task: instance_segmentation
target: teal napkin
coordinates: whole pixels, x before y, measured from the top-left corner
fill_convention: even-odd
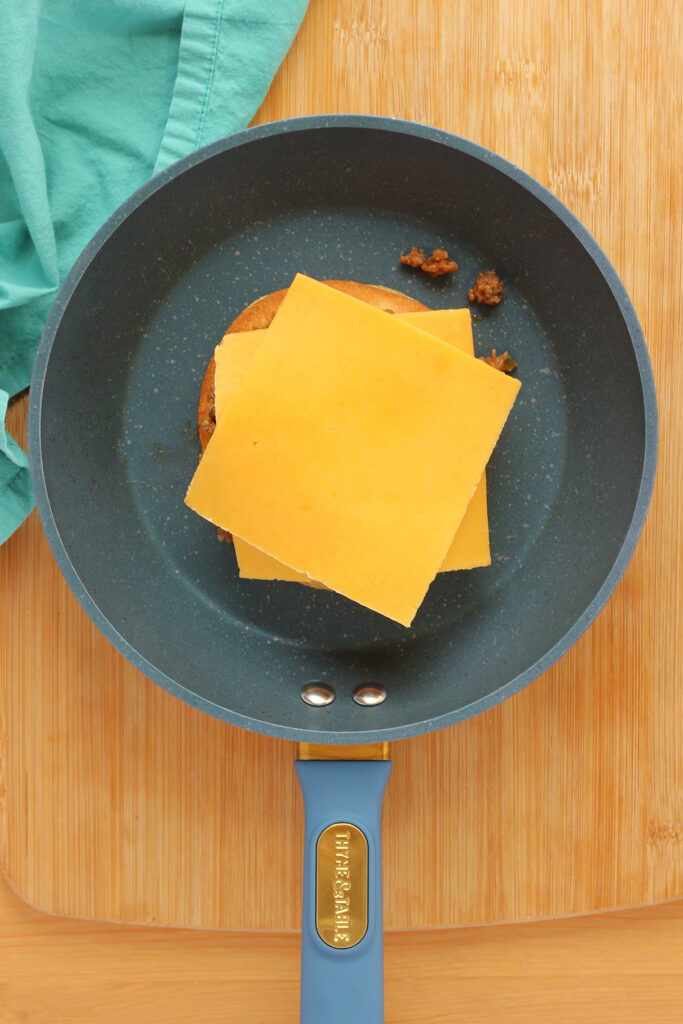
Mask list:
[[[245,127],[254,115],[301,22],[308,0],[41,0],[0,0],[0,373],[0,544],[17,528],[33,506],[26,456],[3,427],[8,399],[28,385],[39,336],[58,287],[85,244],[113,210],[152,175],[194,149]]]

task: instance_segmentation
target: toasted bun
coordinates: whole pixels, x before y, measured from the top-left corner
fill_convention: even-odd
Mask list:
[[[390,313],[422,312],[428,308],[421,303],[392,289],[346,281],[329,280],[324,283]],[[288,290],[283,288],[258,299],[239,314],[229,327],[225,335],[268,327]],[[203,452],[215,428],[216,423],[214,386],[215,382],[215,361],[212,357],[205,374],[201,388],[198,409],[198,424],[199,438]],[[230,532],[219,529],[217,534],[221,540],[231,541]]]
[[[403,313],[424,311],[429,307],[397,291],[382,286],[362,284],[348,281],[329,280],[324,283],[384,311],[391,313]],[[268,327],[287,292],[287,288],[269,294],[258,299],[239,314],[229,327],[226,334],[241,332]],[[215,362],[212,356],[205,375],[201,389],[198,410],[198,430],[203,452],[215,428],[215,400],[214,393],[215,371]]]

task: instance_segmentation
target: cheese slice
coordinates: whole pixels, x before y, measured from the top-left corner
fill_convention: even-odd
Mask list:
[[[185,501],[199,514],[279,560],[357,602],[408,626],[447,552],[518,392],[520,383],[408,323],[302,275],[297,275],[237,391],[221,417],[190,484]]]
[[[238,391],[244,376],[250,367],[268,329],[255,329],[247,332],[226,333],[214,353],[215,367],[215,414],[218,422],[232,398]],[[300,573],[238,537],[234,535],[233,540],[241,578],[298,582],[320,589],[326,589],[323,585],[311,579],[304,573]]]
[[[244,376],[252,364],[254,357],[266,335],[267,328],[226,334],[214,352],[215,368],[214,389],[215,397],[215,411],[217,420],[221,417],[232,398],[237,392]]]
[[[452,571],[490,565],[491,561],[485,472],[482,475],[439,571]],[[449,310],[439,310],[402,314],[401,319],[431,333],[470,356],[474,357],[474,349],[471,314],[468,308]]]
[[[272,556],[262,551],[238,537],[234,536],[233,541],[236,553],[240,578],[270,581],[296,582],[318,589],[329,589],[322,584],[312,579],[304,573],[298,572]]]
[[[439,571],[453,571],[489,565],[491,561],[488,523],[485,473],[481,478]],[[221,416],[226,404],[237,391],[265,335],[265,329],[225,335],[215,352],[216,373],[215,378],[215,406],[217,420]],[[472,356],[474,352],[471,315],[468,308],[398,314],[399,318],[423,329]],[[304,584],[321,586],[309,578],[252,546],[241,538],[235,537],[234,542],[239,571],[242,578],[299,582]]]

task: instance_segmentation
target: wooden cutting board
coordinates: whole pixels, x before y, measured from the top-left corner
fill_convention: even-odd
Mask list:
[[[300,915],[302,808],[293,769],[296,745],[252,735],[216,721],[178,702],[140,675],[96,631],[61,579],[35,513],[0,551],[2,719],[2,864],[14,888],[32,904],[54,913],[153,924],[250,929],[296,929]],[[666,532],[665,502],[659,501],[627,576],[599,620],[560,663],[528,689],[493,711],[437,734],[391,745],[394,767],[386,799],[384,828],[387,927],[404,928],[537,918],[667,899],[683,892],[680,738],[683,732],[683,705],[672,661],[671,626],[662,596],[664,551],[652,539]]]
[[[671,72],[680,67],[667,4],[634,6],[628,17],[616,0],[589,11],[568,3],[471,7],[438,0],[316,0],[257,120],[331,110],[397,115],[426,121],[481,142],[524,167],[568,203],[612,257],[641,317],[654,363],[662,422],[662,445],[654,501],[643,538],[622,583],[598,620],[564,659],[529,688],[493,711],[437,734],[395,744],[384,818],[386,922],[390,929],[536,918],[663,900],[683,894],[683,693],[681,682],[681,358],[671,356],[681,317],[681,137]],[[247,929],[294,929],[299,923],[302,809],[293,771],[294,745],[240,732],[191,710],[152,685],[119,656],[90,624],[55,568],[35,514],[0,551],[0,855],[9,881],[26,900],[53,913],[136,922]],[[11,411],[11,430],[22,441],[24,402]]]

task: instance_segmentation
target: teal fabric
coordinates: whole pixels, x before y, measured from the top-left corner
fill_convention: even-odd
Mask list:
[[[39,336],[58,287],[87,241],[116,207],[152,175],[194,149],[245,127],[254,115],[301,22],[308,0],[0,0],[0,344],[0,425],[3,421],[8,400],[28,385]],[[33,505],[26,456],[0,426],[0,544],[14,531]]]

